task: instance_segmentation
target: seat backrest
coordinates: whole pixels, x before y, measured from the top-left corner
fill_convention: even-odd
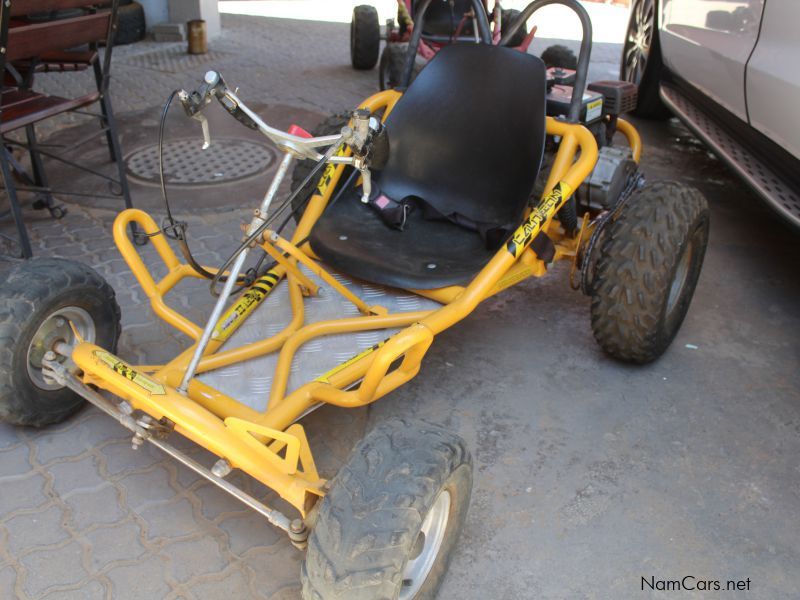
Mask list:
[[[512,49],[484,44],[458,44],[443,48],[422,71],[393,109],[386,122],[390,143],[390,157],[379,179],[382,192],[396,201],[412,196],[420,198],[444,216],[459,215],[478,223],[505,226],[518,223],[527,204],[540,168],[545,138],[545,68],[541,59]]]

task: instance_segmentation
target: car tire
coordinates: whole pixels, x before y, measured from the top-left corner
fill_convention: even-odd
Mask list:
[[[114,353],[120,332],[120,311],[113,289],[97,272],[83,264],[68,259],[28,259],[11,269],[0,287],[0,420],[11,424],[37,427],[60,422],[78,410],[85,401],[70,389],[48,381],[42,376],[41,361],[44,352],[58,339],[74,345],[76,339],[69,323],[75,325],[81,336]]]
[[[631,12],[627,28],[620,67],[620,80],[635,83],[638,88],[637,108],[633,111],[636,116],[662,120],[669,117],[670,113],[659,97],[659,89],[664,69],[659,42],[657,16],[657,0],[634,0],[631,6]]]
[[[455,545],[466,518],[472,486],[472,461],[464,439],[445,429],[421,421],[393,420],[378,426],[356,446],[346,464],[332,481],[328,492],[322,501],[317,519],[308,541],[308,550],[301,572],[303,598],[307,600],[372,600],[379,598],[433,599],[444,577]]]
[[[701,270],[709,235],[710,212],[704,196],[696,189],[674,182],[658,182],[636,191],[621,207],[617,218],[607,225],[608,230],[600,250],[591,287],[591,323],[595,339],[606,353],[621,361],[641,364],[650,362],[661,356],[675,337],[688,310]]]

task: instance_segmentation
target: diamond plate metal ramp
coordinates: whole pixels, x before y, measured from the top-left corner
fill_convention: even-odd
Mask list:
[[[313,339],[300,347],[292,364],[287,392],[292,391],[352,357],[389,337],[400,329],[395,328],[332,335]],[[279,352],[274,353],[198,375],[198,379],[258,411],[265,411]],[[290,322],[292,315],[285,279],[254,312],[243,326],[233,334],[223,347],[223,350],[236,348],[277,334]],[[383,306],[391,313],[433,310],[442,305],[405,291],[359,282],[334,273],[336,279],[371,306]],[[320,294],[304,299],[306,323],[353,317],[357,317],[359,313],[355,306],[309,271],[301,267],[305,273],[320,286]]]

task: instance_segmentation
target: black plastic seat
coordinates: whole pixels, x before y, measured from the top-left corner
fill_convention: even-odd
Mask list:
[[[510,230],[520,222],[539,171],[545,136],[545,66],[539,58],[506,48],[481,44],[465,44],[446,47],[428,64],[398,102],[386,123],[390,144],[390,158],[384,170],[373,173],[373,180],[382,193],[397,201],[411,197],[419,199],[442,215]],[[313,251],[335,269],[367,281],[402,288],[431,289],[468,282],[491,258],[503,240],[489,246],[481,235],[447,220],[424,220],[421,210],[413,211],[403,232],[387,226],[370,207],[359,202],[359,190],[345,189],[329,205],[312,230],[310,241]]]

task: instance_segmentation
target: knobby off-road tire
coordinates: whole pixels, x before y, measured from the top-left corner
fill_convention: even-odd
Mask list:
[[[321,505],[319,515],[309,540],[307,556],[302,568],[303,598],[309,600],[433,599],[444,576],[452,551],[466,516],[472,483],[472,463],[466,444],[460,437],[442,428],[423,422],[407,420],[393,420],[377,427],[355,447],[347,463],[335,478]],[[419,559],[434,556],[429,570],[413,579],[409,570],[423,563]],[[440,539],[439,552],[432,553],[425,543]],[[442,505],[448,499],[450,508],[443,516]],[[424,524],[430,536],[419,535]],[[415,594],[411,582],[420,584]],[[434,521],[440,524],[438,528],[431,525]]]
[[[355,69],[364,70],[372,69],[378,63],[380,42],[380,25],[377,11],[373,6],[365,5],[359,5],[354,8],[352,16],[350,37],[351,51],[351,59],[352,65]]]
[[[134,1],[118,8],[118,15],[117,30],[115,34],[114,45],[121,45],[133,43],[144,39],[146,32],[146,28],[145,15],[143,7],[140,3]]]
[[[393,89],[402,85],[402,76],[409,44],[403,43],[391,43],[386,45],[381,55],[379,67],[379,86],[382,91],[388,89]],[[426,64],[415,59],[409,84],[410,86],[415,80]]]
[[[0,420],[17,425],[41,426],[62,421],[80,408],[84,402],[82,398],[67,388],[42,380],[40,356],[49,344],[58,339],[71,344],[76,341],[67,321],[72,321],[84,337],[114,353],[120,332],[120,311],[113,289],[90,267],[74,261],[49,258],[24,261],[9,271],[0,286]],[[37,344],[35,340],[43,340],[46,344]]]
[[[399,85],[401,79],[406,56],[408,49],[408,44],[403,44],[389,43],[384,48],[381,54],[379,68],[379,86],[380,90],[393,89]]]
[[[342,128],[348,125],[351,116],[349,112],[340,112],[329,117],[312,129],[311,134],[315,137],[340,134]],[[307,202],[311,197],[319,182],[319,177],[315,177],[312,181],[308,183],[292,202],[292,209],[294,214],[295,222],[299,222]],[[292,172],[292,191],[296,190],[311,171],[315,164],[313,160],[297,160]]]
[[[527,24],[522,24],[505,46],[514,48],[520,46],[528,35]],[[507,31],[507,26],[514,22],[517,18],[521,14],[519,10],[513,9],[504,9],[501,14],[501,25],[504,31]]]
[[[627,201],[616,220],[609,224],[597,263],[592,289],[591,320],[594,336],[604,351],[615,358],[631,363],[645,363],[655,360],[666,350],[680,328],[692,298],[701,269],[709,234],[709,210],[706,200],[699,191],[675,182],[658,182],[637,191]]]
[[[548,69],[552,67],[575,70],[577,67],[577,57],[571,49],[561,44],[558,44],[547,47],[542,53],[541,58]]]

